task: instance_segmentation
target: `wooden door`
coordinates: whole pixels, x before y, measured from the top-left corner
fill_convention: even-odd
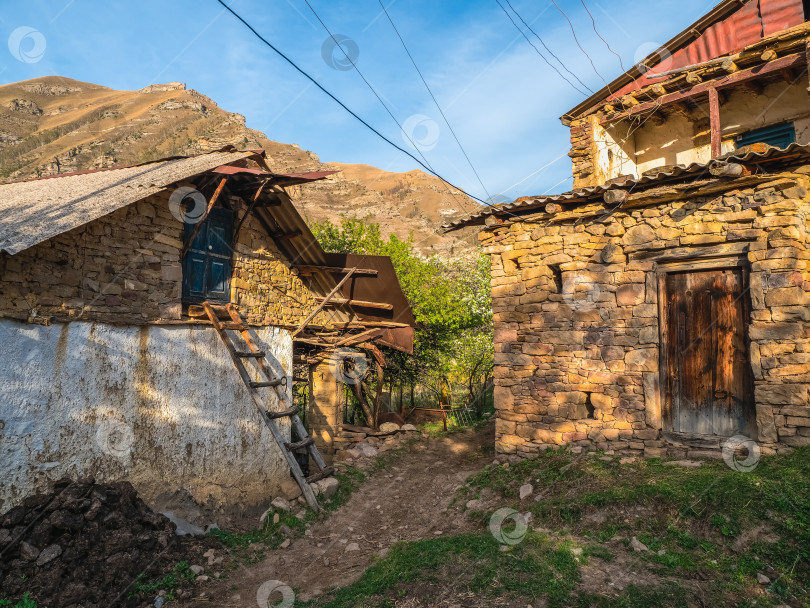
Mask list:
[[[216,208],[211,210],[203,225],[195,237],[187,254],[183,261],[183,300],[187,302],[200,302],[208,300],[225,302],[229,301],[230,294],[231,261],[233,253],[233,213],[225,209]],[[194,227],[194,224],[185,224],[185,238],[189,237]]]
[[[749,435],[755,427],[755,413],[753,397],[753,381],[747,347],[748,301],[742,268],[731,268],[669,273],[664,276],[664,318],[662,354],[665,423],[673,432],[706,435],[730,436],[740,433]]]

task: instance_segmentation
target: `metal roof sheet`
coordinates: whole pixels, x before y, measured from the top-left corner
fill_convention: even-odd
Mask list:
[[[220,151],[189,157],[166,159],[142,165],[54,176],[48,179],[37,179],[0,185],[0,250],[15,254],[41,242],[85,224],[156,193],[173,184],[221,165],[256,156],[256,152]]]
[[[762,163],[770,161],[777,162],[788,157],[801,157],[810,158],[810,146],[793,143],[784,149],[762,144],[756,144],[723,156],[719,159],[705,163],[693,163],[687,166],[681,165],[663,167],[645,172],[640,178],[630,177],[620,179],[601,185],[583,188],[555,195],[545,195],[534,197],[521,197],[512,202],[492,206],[443,226],[446,232],[472,225],[483,223],[487,216],[510,215],[517,211],[523,212],[538,208],[550,202],[563,203],[583,202],[608,190],[632,188],[654,185],[661,181],[708,171],[710,165],[718,160],[741,163]]]

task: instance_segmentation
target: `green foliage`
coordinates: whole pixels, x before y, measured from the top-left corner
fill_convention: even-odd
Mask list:
[[[390,349],[386,351],[386,383],[412,387],[417,384],[430,388],[434,396],[433,404],[444,386],[449,381],[459,388],[450,395],[458,393],[466,402],[471,401],[490,376],[492,368],[492,314],[490,294],[490,267],[488,257],[478,253],[450,260],[437,256],[426,257],[416,252],[412,238],[403,241],[393,234],[384,240],[378,225],[366,220],[343,218],[339,226],[327,221],[312,224],[312,230],[326,251],[389,256],[417,322],[413,357]]]
[[[18,602],[13,604],[11,600],[0,600],[0,608],[37,608],[37,603],[33,600],[27,591]]]
[[[182,561],[177,564],[171,573],[165,575],[158,579],[147,581],[144,574],[139,575],[134,584],[133,590],[129,594],[128,598],[133,598],[142,593],[149,595],[154,594],[161,590],[166,590],[166,600],[171,600],[175,599],[175,595],[178,587],[182,585],[193,585],[195,581],[195,576],[194,571],[190,570],[188,562]]]

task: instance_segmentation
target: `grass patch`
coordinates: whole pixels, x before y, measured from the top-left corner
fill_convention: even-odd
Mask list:
[[[5,599],[0,599],[0,608],[37,608],[37,603],[33,600],[27,591],[18,602],[14,603],[13,601]]]
[[[757,588],[756,573],[765,573],[773,582],[767,587],[771,597],[787,600],[795,596],[808,604],[806,582],[810,577],[810,448],[799,448],[787,454],[762,458],[756,469],[747,473],[732,470],[721,461],[709,461],[696,468],[669,466],[657,458],[621,465],[617,458],[601,460],[604,455],[572,455],[564,449],[549,450],[537,457],[507,466],[489,466],[470,480],[468,494],[477,495],[485,488],[505,498],[503,506],[516,505],[519,486],[528,482],[542,498],[528,506],[537,525],[586,537],[598,543],[625,542],[636,535],[651,551],[640,555],[664,575],[718,579],[726,590],[745,593]],[[626,594],[626,604],[603,604],[632,606],[647,593],[667,595],[666,589],[650,589]]]
[[[134,584],[133,588],[128,595],[129,599],[135,598],[142,593],[150,597],[162,590],[166,591],[165,597],[167,601],[175,599],[178,587],[185,585],[193,585],[196,579],[194,572],[190,570],[188,562],[184,561],[177,564],[171,573],[165,575],[159,579],[147,580],[143,574],[139,575]]]
[[[489,533],[473,533],[394,545],[386,557],[372,565],[356,583],[337,591],[330,597],[317,602],[297,605],[327,608],[349,608],[359,606],[388,606],[398,599],[414,596],[428,603],[439,593],[471,593],[481,597],[513,597],[530,598],[547,597],[549,608],[568,607],[568,600],[579,578],[577,558],[566,545],[550,542],[546,536],[531,533],[518,545],[505,552]]]

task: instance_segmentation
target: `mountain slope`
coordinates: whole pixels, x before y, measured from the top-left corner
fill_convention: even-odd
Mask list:
[[[174,155],[186,155],[214,150],[230,144],[242,149],[265,149],[270,168],[281,173],[323,170],[338,170],[337,175],[292,192],[297,207],[309,221],[339,220],[340,216],[370,218],[380,224],[384,234],[393,233],[402,238],[412,236],[422,252],[456,253],[470,249],[475,242],[474,234],[443,235],[440,225],[479,208],[476,203],[441,180],[418,170],[394,174],[371,166],[321,162],[316,155],[293,144],[276,143],[260,132],[246,127],[244,116],[220,109],[214,101],[180,83],[153,85],[137,91],[119,91],[62,77],[51,76],[0,86],[0,181],[145,162]]]

